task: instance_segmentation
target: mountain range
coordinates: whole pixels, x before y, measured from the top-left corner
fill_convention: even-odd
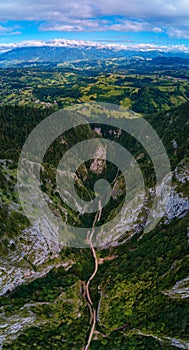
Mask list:
[[[82,43],[82,45],[76,44],[78,45],[68,44],[67,45],[61,46],[48,45],[42,46],[32,46],[18,47],[1,54],[0,57],[0,67],[14,67],[26,63],[34,63],[38,64],[46,62],[57,63],[69,62],[73,61],[82,60],[90,60],[88,61],[97,60],[103,61],[102,60],[114,58],[131,58],[152,59],[158,57],[180,57],[181,62],[183,58],[183,64],[187,62],[185,60],[189,59],[189,54],[181,51],[168,51],[166,52],[158,50],[129,50],[122,45],[118,46],[114,45],[91,45]]]

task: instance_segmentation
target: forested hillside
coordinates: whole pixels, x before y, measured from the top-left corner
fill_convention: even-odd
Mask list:
[[[173,350],[177,348],[188,349],[189,343],[188,333],[189,325],[189,281],[188,277],[189,261],[188,247],[189,243],[188,220],[189,216],[189,102],[178,107],[145,116],[163,142],[169,157],[173,174],[173,181],[170,201],[165,214],[158,226],[149,233],[143,234],[142,224],[134,235],[132,226],[125,242],[123,236],[121,242],[112,246],[104,246],[97,250],[98,270],[90,286],[90,291],[97,317],[96,325],[90,349],[131,350],[154,349]],[[0,215],[1,259],[2,271],[0,277],[1,285],[0,296],[2,333],[1,338],[3,350],[23,349],[84,349],[90,334],[90,314],[85,295],[85,286],[94,269],[94,259],[90,249],[67,248],[48,241],[40,233],[40,225],[32,226],[22,212],[18,197],[16,180],[17,162],[22,147],[28,135],[37,124],[51,113],[57,110],[57,106],[36,108],[25,106],[0,106]],[[102,125],[91,125],[84,129],[78,128],[69,132],[65,137],[65,144],[60,144],[58,139],[49,150],[44,160],[44,169],[41,188],[46,195],[52,210],[64,216],[66,211],[70,222],[85,225],[90,220],[88,216],[79,217],[62,204],[54,184],[54,172],[60,157],[69,147],[85,138],[93,138],[96,134],[95,128],[101,127],[101,136],[108,137],[110,131]],[[152,167],[148,156],[135,141],[124,134],[120,134],[117,140],[135,156],[145,176],[149,188],[154,186],[154,177],[151,173]],[[93,185],[98,176],[92,172],[89,164],[78,171],[78,191],[86,199],[93,195]],[[116,195],[109,206],[102,213],[102,221],[114,214],[124,198],[120,180],[118,181]],[[104,169],[103,177],[108,176],[113,185],[115,170],[111,164]],[[144,210],[148,210],[150,202],[145,204]],[[145,216],[140,219],[145,220]]]

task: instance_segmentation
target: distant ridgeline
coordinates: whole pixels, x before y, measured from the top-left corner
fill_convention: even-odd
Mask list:
[[[180,51],[166,52],[155,50],[150,51],[130,50],[122,46],[117,48],[109,45],[87,45],[87,42],[86,45],[77,45],[55,46],[46,46],[48,45],[40,46],[22,47],[13,49],[6,52],[0,55],[0,62],[2,66],[9,66],[13,65],[16,66],[22,63],[32,62],[35,63],[51,62],[54,63],[67,62],[71,62],[79,60],[98,60],[102,61],[106,59],[125,58],[133,58],[152,59],[157,57],[161,58],[159,62],[157,59],[157,63],[160,64],[164,62],[164,56],[165,58],[165,64],[188,64],[189,54]]]

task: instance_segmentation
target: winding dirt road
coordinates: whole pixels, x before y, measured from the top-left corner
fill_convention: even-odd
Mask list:
[[[96,253],[96,251],[93,245],[93,237],[95,229],[96,224],[99,222],[101,217],[102,211],[101,201],[99,201],[99,210],[96,215],[93,223],[92,230],[92,231],[88,233],[87,239],[91,249],[93,255],[95,266],[94,270],[89,279],[87,283],[83,283],[84,292],[83,294],[87,302],[89,308],[90,314],[90,324],[92,324],[88,340],[86,345],[83,350],[88,350],[94,334],[96,325],[96,311],[94,307],[93,308],[93,304],[90,293],[90,284],[91,282],[94,278],[98,270],[98,259]]]

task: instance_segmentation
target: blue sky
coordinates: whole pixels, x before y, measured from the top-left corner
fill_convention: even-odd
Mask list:
[[[151,1],[147,0],[71,0],[67,1],[63,0],[1,0],[0,5],[0,50],[5,50],[17,46],[41,44],[57,39],[86,40],[109,44],[114,43],[134,48],[159,47],[177,48],[183,50],[189,50],[189,0],[155,0]]]

